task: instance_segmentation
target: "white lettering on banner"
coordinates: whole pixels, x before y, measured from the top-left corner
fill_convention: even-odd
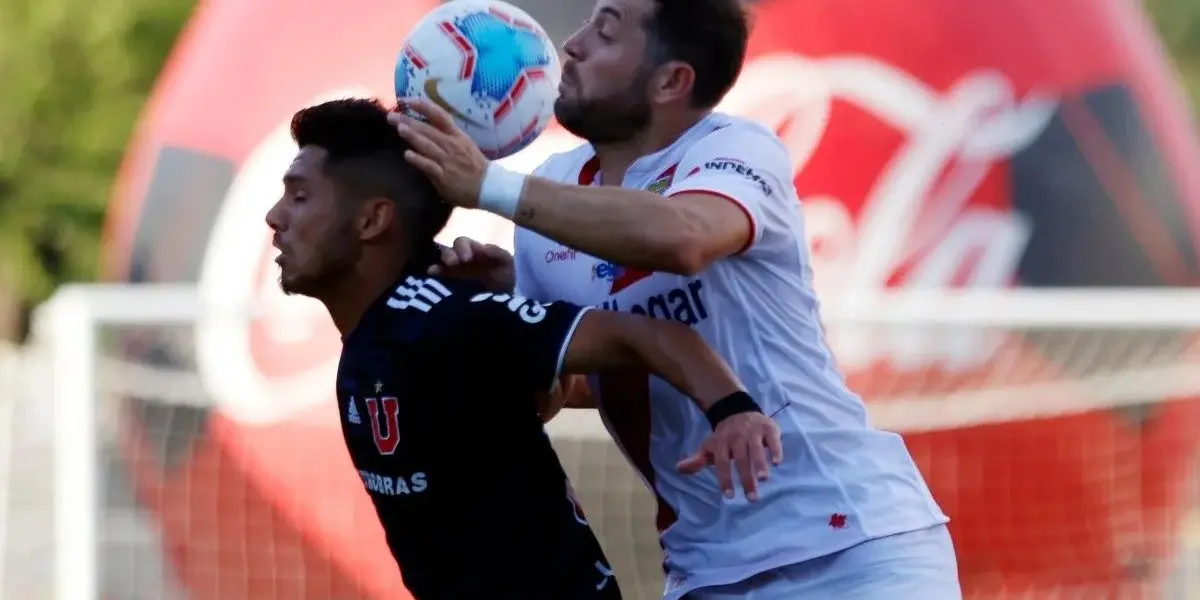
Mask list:
[[[917,261],[897,287],[928,289],[945,288],[960,283],[968,287],[1005,287],[1011,282],[1030,235],[1030,224],[1015,212],[965,206],[992,167],[1034,141],[1050,121],[1057,102],[1035,94],[1018,102],[1008,79],[1001,72],[983,71],[967,74],[943,94],[896,67],[867,57],[833,57],[814,61],[795,54],[778,54],[753,60],[719,109],[734,113],[752,115],[778,129],[787,119],[793,119],[782,135],[798,173],[818,149],[835,99],[854,104],[907,136],[904,142],[876,178],[855,221],[842,198],[805,197],[803,207],[821,297],[852,313],[856,304],[884,290],[898,267]],[[917,368],[935,363],[950,369],[974,368],[988,361],[1000,338],[983,331],[873,333],[864,331],[831,331],[829,339],[841,366],[852,371],[887,357],[896,368]]]
[[[389,476],[365,470],[359,470],[359,474],[366,489],[373,494],[388,496],[398,496],[422,493],[428,488],[426,473],[422,472],[417,472],[407,476]]]

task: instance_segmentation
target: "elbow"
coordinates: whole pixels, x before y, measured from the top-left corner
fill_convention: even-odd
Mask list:
[[[709,265],[705,255],[705,243],[698,235],[688,232],[681,232],[677,235],[671,237],[663,253],[663,267],[658,270],[685,276],[693,276],[704,270]]]

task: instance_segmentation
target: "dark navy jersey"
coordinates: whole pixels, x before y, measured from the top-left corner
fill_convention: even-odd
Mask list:
[[[569,483],[536,412],[535,393],[548,391],[558,375],[566,344],[585,309],[569,304],[542,304],[507,294],[490,294],[473,282],[427,277],[425,261],[413,265],[368,311],[344,341],[337,379],[337,395],[344,436],[354,464],[372,500],[406,585],[417,599],[565,600],[621,597],[606,558],[574,498]]]

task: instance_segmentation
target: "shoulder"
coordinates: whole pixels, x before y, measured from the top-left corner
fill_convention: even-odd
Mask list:
[[[788,152],[786,147],[775,131],[755,120],[722,113],[712,113],[705,121],[708,130],[693,143],[692,148],[714,148],[721,147],[731,154],[768,157],[787,157]]]
[[[756,180],[766,176],[770,181],[770,187],[785,185],[792,180],[793,164],[787,149],[776,133],[769,128],[753,120],[714,112],[702,124],[708,129],[699,133],[686,150],[679,168],[682,181],[698,176],[705,178],[744,177]]]
[[[564,152],[552,154],[533,171],[533,175],[558,181],[575,181],[571,178],[577,178],[580,171],[589,159],[594,155],[594,151],[590,144],[582,143],[577,146]]]
[[[372,331],[372,337],[379,341],[405,345],[415,344],[430,332],[461,319],[462,306],[470,303],[472,299],[487,292],[482,286],[473,280],[446,278],[409,276],[393,289],[383,301],[375,306],[369,321]]]

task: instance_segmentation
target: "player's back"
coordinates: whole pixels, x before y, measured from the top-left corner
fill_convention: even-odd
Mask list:
[[[373,502],[407,586],[419,600],[476,598],[546,600],[562,598],[619,598],[619,591],[596,539],[575,502],[568,481],[536,412],[533,382],[508,360],[504,347],[474,348],[471,328],[487,324],[469,313],[471,309],[488,308],[478,300],[488,296],[468,282],[427,279],[422,265],[404,277],[368,311],[359,325],[345,338],[338,378],[338,396],[344,434],[353,461]]]
[[[777,137],[758,123],[715,113],[700,122],[671,146],[633,162],[621,185],[671,196],[692,193],[716,194],[737,203],[751,220],[751,238],[742,252],[720,260],[696,274],[653,273],[629,269],[568,249],[529,230],[518,229],[515,240],[517,283],[522,292],[542,301],[566,301],[683,322],[694,328],[732,366],[755,398],[781,426],[785,458],[760,487],[760,502],[751,505],[741,498],[724,501],[711,471],[692,476],[680,475],[673,466],[712,431],[704,415],[665,382],[647,375],[591,378],[605,425],[660,498],[658,519],[669,572],[669,598],[695,587],[733,582],[758,572],[830,554],[873,538],[929,527],[946,522],[898,435],[871,428],[863,402],[848,389],[824,341],[799,202],[791,182],[791,162]],[[594,186],[598,165],[589,146],[551,158],[538,172],[546,178]]]

